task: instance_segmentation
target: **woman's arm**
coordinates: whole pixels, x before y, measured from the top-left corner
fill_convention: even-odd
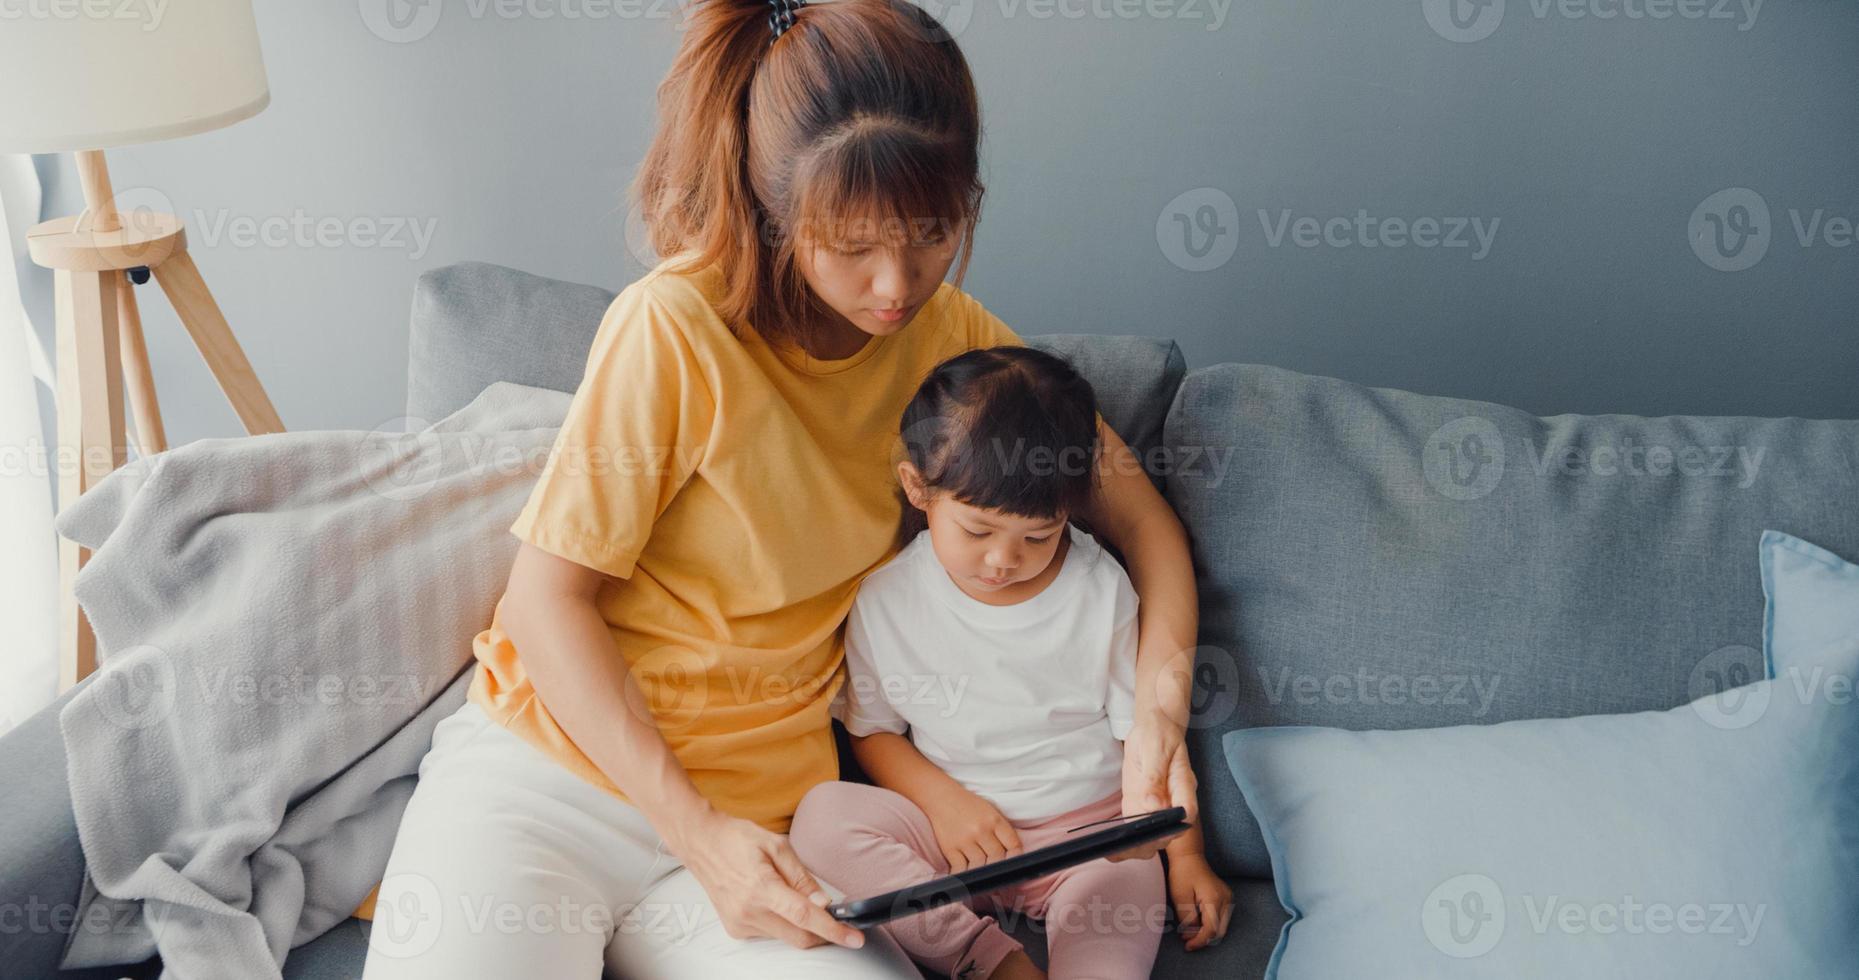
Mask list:
[[[624,657],[615,650],[612,632],[594,603],[596,593],[609,576],[526,543],[520,546],[501,605],[500,622],[521,655],[522,663],[548,712],[589,758],[648,819],[668,843],[711,809],[667,744]]]
[[[1186,807],[1191,821],[1197,818],[1196,784],[1183,739],[1191,707],[1193,657],[1198,631],[1198,599],[1187,534],[1172,509],[1149,481],[1137,456],[1108,425],[1100,421],[1101,452],[1098,487],[1088,514],[1081,515],[1125,556],[1132,585],[1139,597],[1139,627],[1135,693],[1135,726],[1126,741],[1125,808],[1132,813],[1172,806]]]
[[[564,731],[641,812],[706,889],[728,934],[736,938],[773,937],[802,948],[830,941],[853,948],[863,945],[863,934],[833,919],[823,908],[831,899],[810,875],[783,836],[715,809],[695,786],[658,729],[653,713],[594,601],[599,588],[609,576],[526,543],[520,546],[501,605],[500,622],[518,649],[538,696]]]

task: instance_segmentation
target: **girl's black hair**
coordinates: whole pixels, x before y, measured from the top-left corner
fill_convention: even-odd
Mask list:
[[[1078,515],[1093,495],[1099,439],[1094,389],[1064,358],[1022,345],[971,350],[940,363],[923,381],[903,413],[900,426],[903,452],[923,476],[926,490],[947,492],[962,503],[1031,518]],[[927,527],[927,515],[911,504],[900,485],[898,494],[902,509],[898,540],[901,548]]]

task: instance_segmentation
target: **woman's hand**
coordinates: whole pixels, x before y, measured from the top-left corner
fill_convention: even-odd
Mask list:
[[[1195,951],[1217,943],[1226,934],[1233,909],[1231,889],[1211,868],[1204,856],[1197,854],[1177,854],[1170,852],[1167,879],[1168,892],[1178,920],[1178,933],[1183,937],[1187,951]]]
[[[1135,722],[1125,742],[1123,770],[1123,794],[1126,813],[1142,813],[1174,806],[1186,808],[1186,820],[1192,824],[1198,820],[1197,779],[1192,768],[1184,738],[1184,727],[1160,717],[1152,717]]]
[[[995,861],[1022,851],[1022,845],[1015,828],[994,805],[972,792],[958,787],[952,791],[939,795],[935,803],[925,808],[939,847],[949,864],[952,873]]]
[[[1181,727],[1158,715],[1135,722],[1124,744],[1123,778],[1123,814],[1136,815],[1176,806],[1184,807],[1190,824],[1198,822],[1197,780],[1191,766]],[[1160,852],[1166,843],[1164,838],[1109,856],[1114,861],[1147,858]]]
[[[715,906],[726,934],[738,939],[774,937],[801,949],[831,942],[854,949],[864,945],[863,933],[834,919],[824,908],[832,900],[805,868],[785,836],[770,832],[754,823],[710,809],[696,819],[684,822],[677,840],[666,842],[700,883]]]

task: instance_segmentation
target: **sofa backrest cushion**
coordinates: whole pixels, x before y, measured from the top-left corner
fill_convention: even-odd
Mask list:
[[[491,383],[505,381],[571,392],[578,386],[597,327],[617,293],[605,288],[550,279],[489,262],[462,262],[428,270],[417,278],[410,321],[407,416],[436,422],[467,404]]]
[[[1168,416],[1165,441],[1180,466],[1168,479],[1167,496],[1190,531],[1202,606],[1190,748],[1200,774],[1210,857],[1223,874],[1270,875],[1263,842],[1222,762],[1220,736],[1231,729],[1305,723],[1361,730],[1417,728],[1668,708],[1763,675],[1758,544],[1764,528],[1790,532],[1841,554],[1859,555],[1859,422],[1707,417],[1537,416],[1499,405],[1370,388],[1269,367],[1225,363],[1189,373]]]
[[[617,292],[602,287],[559,281],[488,262],[462,262],[426,271],[417,280],[410,324],[407,416],[435,422],[468,403],[492,382],[502,380],[572,392],[579,383],[595,330]],[[1186,365],[1174,341],[1147,337],[1074,334],[1024,335],[1028,343],[1067,357],[1094,386],[1104,418],[1139,452],[1149,453],[1160,443],[1165,415]]]

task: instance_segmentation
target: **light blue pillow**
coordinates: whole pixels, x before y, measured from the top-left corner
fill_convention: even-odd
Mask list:
[[[1764,530],[1759,545],[1761,575],[1766,602],[1763,632],[1764,655],[1770,677],[1798,669],[1811,669],[1824,652],[1844,640],[1859,635],[1859,567],[1825,549],[1783,532]]]
[[[1641,980],[1859,977],[1859,713],[1851,683],[1859,667],[1859,640],[1827,658],[1812,688],[1768,679],[1667,711],[1418,730],[1357,732],[1311,726],[1232,731],[1223,739],[1230,768],[1264,832],[1279,898],[1290,916],[1270,961],[1267,980],[1631,977]]]

